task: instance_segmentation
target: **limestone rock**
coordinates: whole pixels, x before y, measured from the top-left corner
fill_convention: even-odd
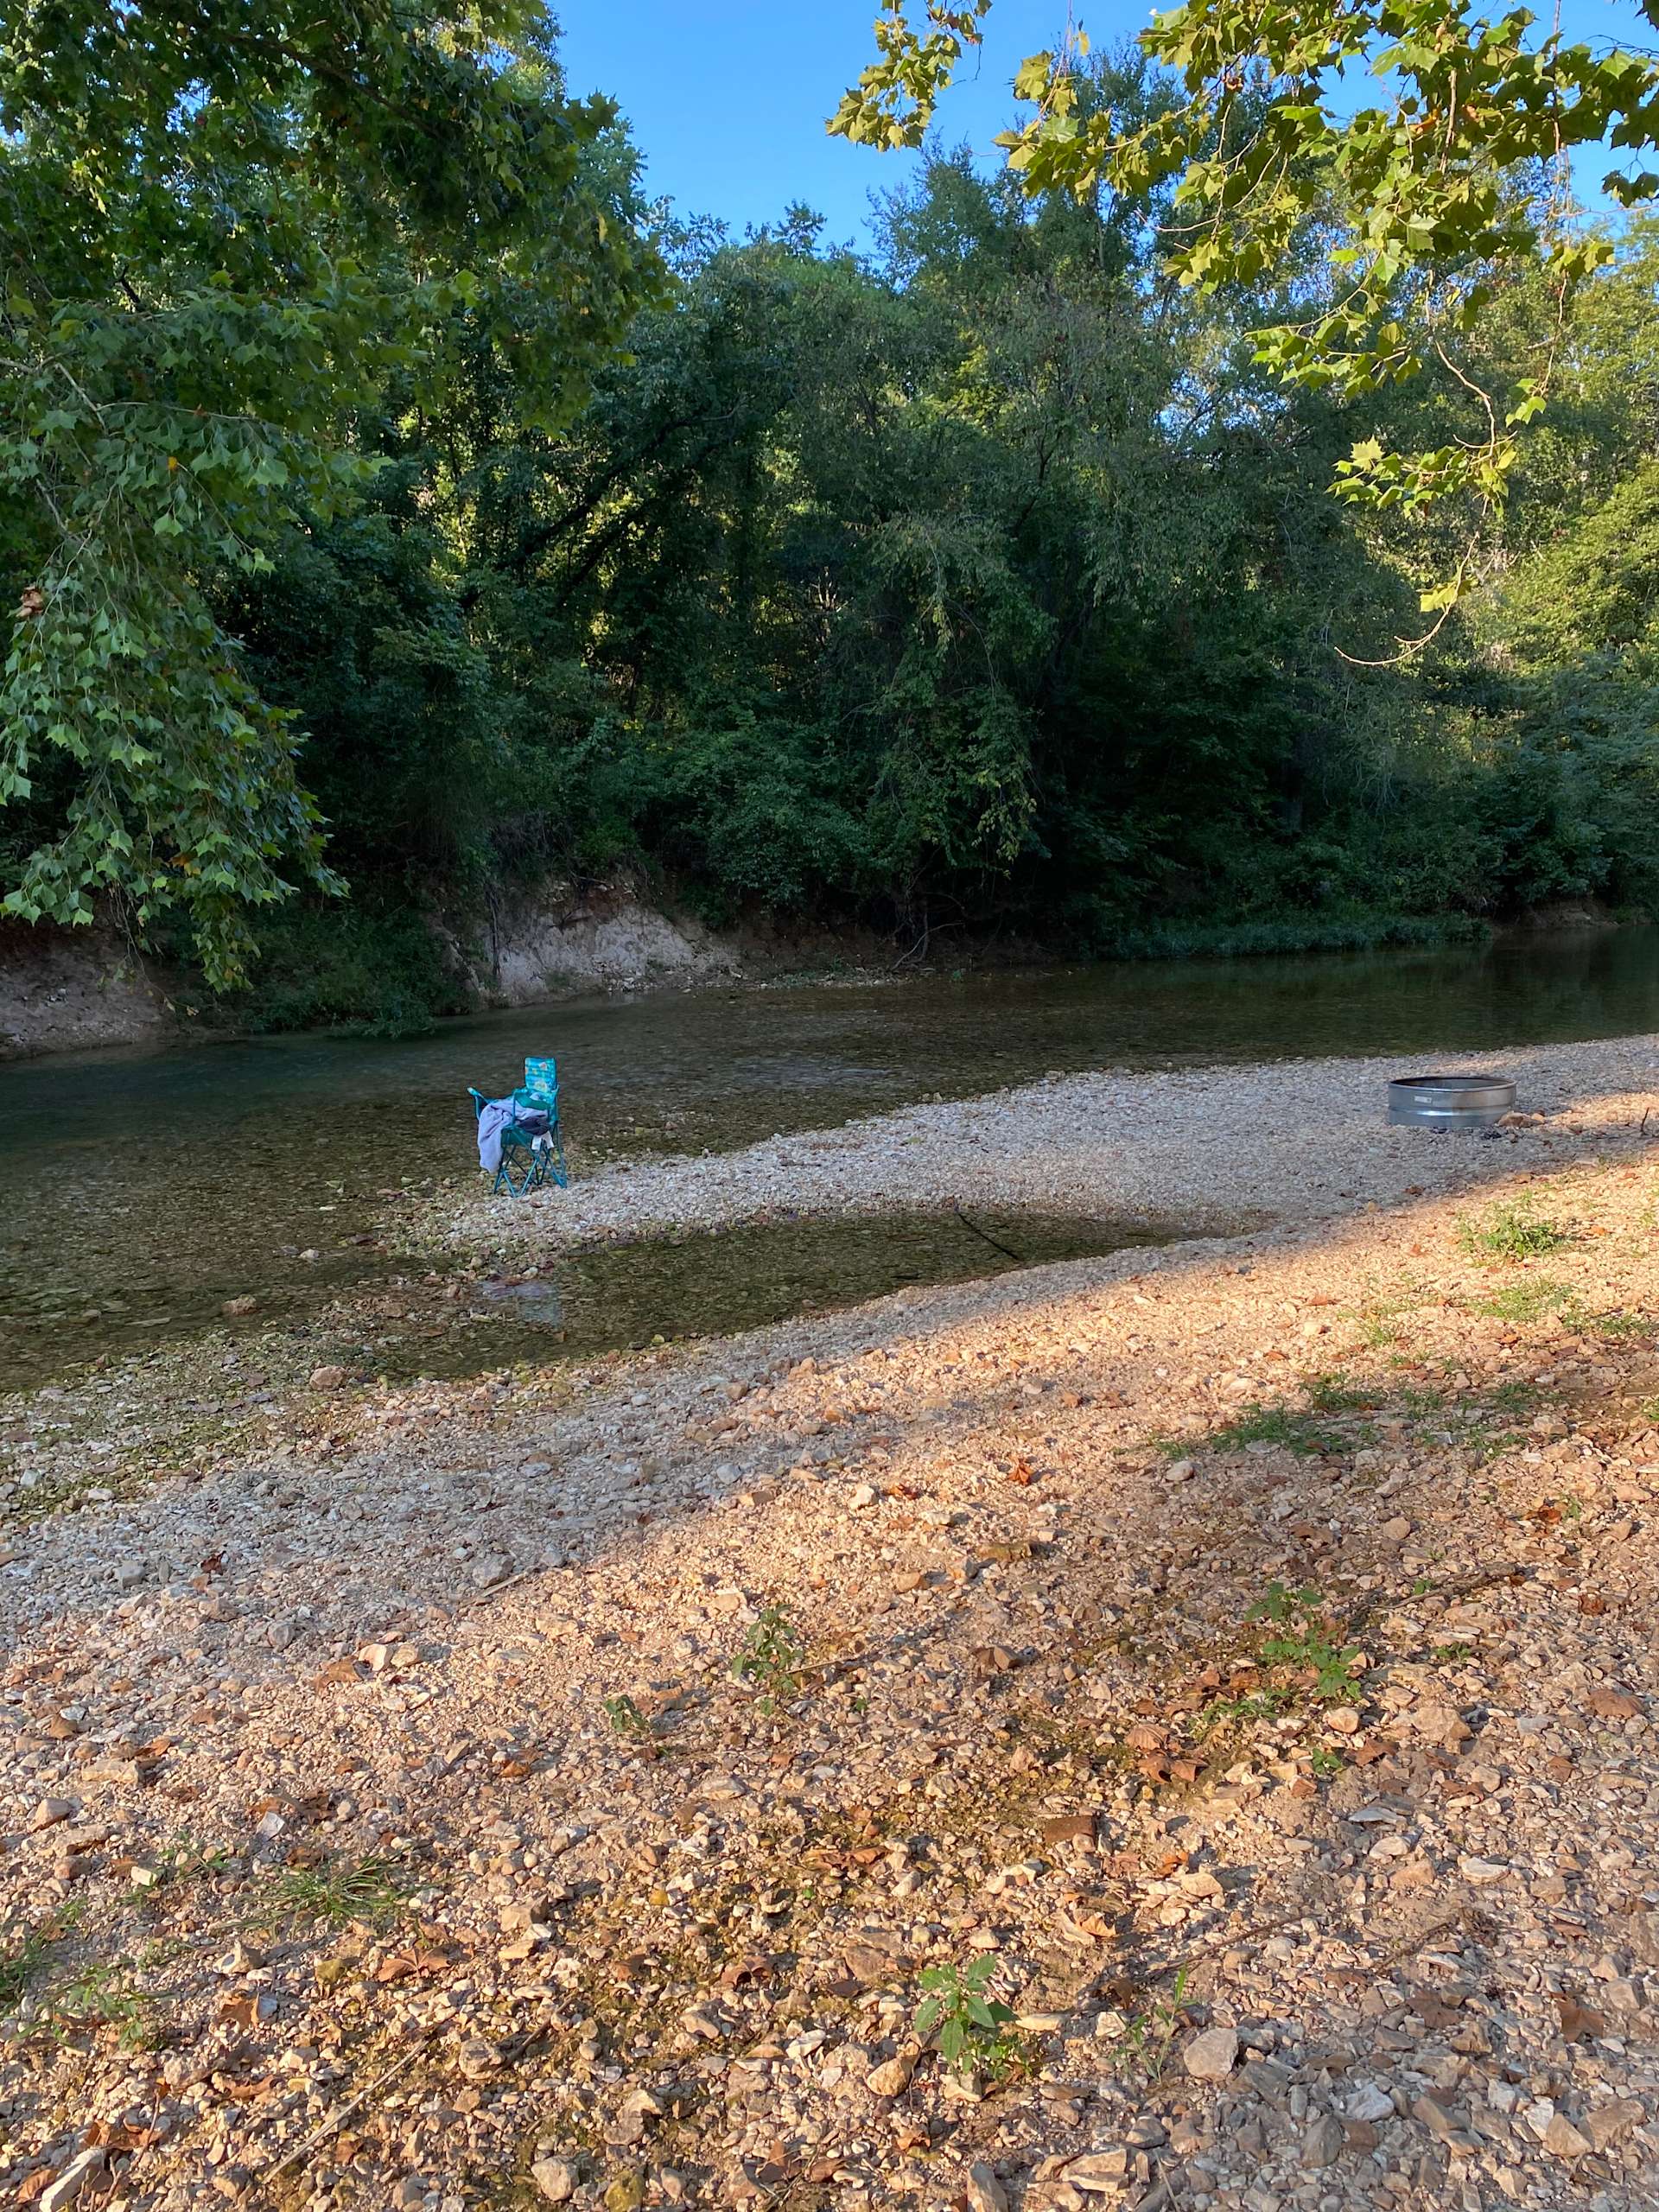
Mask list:
[[[1008,2197],[989,2165],[982,2161],[976,2161],[969,2167],[964,2178],[963,2191],[969,2212],[1008,2212]]]
[[[579,2171],[574,2162],[563,2157],[544,2157],[535,2161],[531,2169],[531,2177],[544,2199],[553,2204],[565,2203],[574,2196],[579,2182]]]
[[[1236,2062],[1240,2038],[1232,2028],[1217,2026],[1206,2030],[1193,2038],[1183,2054],[1183,2062],[1188,2074],[1196,2081],[1223,2082],[1230,2076]]]

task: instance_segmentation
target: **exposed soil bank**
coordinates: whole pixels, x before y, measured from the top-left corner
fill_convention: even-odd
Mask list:
[[[534,1005],[594,992],[712,982],[737,971],[738,957],[690,918],[675,918],[645,905],[625,887],[597,887],[583,891],[551,885],[537,896],[486,915],[436,925],[436,933],[464,997],[476,1009]],[[204,1008],[213,1003],[197,984],[192,995],[176,977],[170,989],[157,971],[109,932],[0,925],[0,1059],[123,1045],[162,1044],[181,1039],[200,1027],[178,1010],[180,999],[193,995]],[[234,1030],[234,1004],[215,1008],[215,1027]]]
[[[671,916],[645,905],[626,886],[575,887],[554,884],[441,931],[454,966],[478,1006],[523,1007],[601,990],[715,981],[737,971],[736,955],[690,916]]]
[[[79,932],[0,923],[0,1061],[41,1053],[84,1051],[108,1046],[162,1042],[179,1030],[162,988],[121,940],[104,931]]]
[[[1659,2150],[1656,1649],[1659,1486],[1653,1121],[1629,1066],[1554,1055],[1558,1116],[1459,1155],[1486,1188],[1336,1212],[1243,1238],[1052,1266],[580,1372],[523,1368],[470,1385],[272,1387],[180,1480],[107,1502],[166,1449],[163,1362],[90,1383],[105,1447],[79,1508],[19,1527],[0,1571],[0,1631],[11,1652],[0,1745],[0,1911],[8,1925],[3,2189],[27,2204],[83,2163],[89,2202],[168,2212],[221,2202],[406,2212],[549,2203],[1087,2212],[1096,2204],[1244,2211],[1649,2205]],[[949,2070],[918,2010],[925,1974],[964,1976],[977,1960],[1007,2017]],[[51,1454],[82,1411],[55,1392],[3,1409],[5,1465]],[[1261,1125],[1232,1131],[1240,1181]]]

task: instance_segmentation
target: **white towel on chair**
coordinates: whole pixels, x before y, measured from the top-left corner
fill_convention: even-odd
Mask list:
[[[543,1137],[550,1128],[549,1116],[543,1110],[523,1108],[513,1097],[486,1102],[480,1112],[477,1132],[480,1162],[485,1172],[493,1177],[501,1166],[505,1132],[515,1124],[531,1137]]]

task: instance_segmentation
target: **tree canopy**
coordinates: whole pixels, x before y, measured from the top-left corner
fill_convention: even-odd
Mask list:
[[[182,909],[211,977],[233,979],[250,944],[247,913],[326,877],[315,814],[293,772],[300,732],[250,681],[238,643],[215,611],[226,578],[266,566],[286,534],[356,499],[382,462],[364,426],[385,407],[418,408],[481,347],[515,383],[526,421],[565,423],[656,281],[632,219],[632,163],[608,103],[566,98],[540,8],[510,0],[442,9],[417,0],[367,0],[321,10],[283,0],[17,0],[0,28],[0,194],[4,290],[0,309],[0,549],[22,582],[0,696],[0,805],[32,813],[46,831],[21,860],[3,908],[22,918],[85,922],[101,894],[116,898],[141,925]]]
[[[1601,51],[1548,34],[1521,8],[1491,19],[1461,0],[1191,0],[1154,16],[1139,44],[1174,76],[1172,99],[1154,113],[1090,99],[1085,36],[1024,62],[1014,89],[1035,113],[998,142],[1029,191],[1140,195],[1173,182],[1165,222],[1173,269],[1184,283],[1217,291],[1293,266],[1300,237],[1314,230],[1326,250],[1286,286],[1278,315],[1259,332],[1259,358],[1286,382],[1355,400],[1439,365],[1464,385],[1470,405],[1455,434],[1436,445],[1402,449],[1373,435],[1358,438],[1338,470],[1344,496],[1385,508],[1465,493],[1488,509],[1500,502],[1517,457],[1515,433],[1547,404],[1570,296],[1611,253],[1607,238],[1567,221],[1566,163],[1573,149],[1606,141],[1618,158],[1606,186],[1629,207],[1659,193],[1659,172],[1640,160],[1659,143],[1659,59],[1610,45]],[[966,48],[980,42],[993,0],[928,0],[919,29],[901,0],[887,0],[875,29],[879,54],[830,121],[830,130],[880,148],[920,144]],[[1529,269],[1542,275],[1557,315],[1503,386],[1471,372],[1468,342],[1503,283]],[[1449,604],[1465,580],[1425,594],[1426,606]],[[1659,26],[1659,0],[1640,0],[1643,15]],[[1381,97],[1368,104],[1359,86],[1368,74]]]
[[[1406,297],[1431,260],[1400,266],[1400,331],[1422,365],[1320,374],[1264,342],[1338,298],[1359,222],[1337,150],[1284,170],[1295,207],[1259,260],[1249,195],[1196,282],[1188,161],[1110,168],[1116,147],[1164,145],[1198,93],[1143,48],[1057,60],[1047,123],[1103,152],[1097,178],[978,163],[933,140],[855,251],[799,207],[747,238],[639,202],[634,153],[607,103],[569,99],[547,20],[531,7],[441,16],[413,0],[317,17],[284,0],[30,1],[0,31],[0,197],[6,248],[0,420],[0,892],[10,913],[59,923],[113,912],[257,1020],[416,1023],[458,1001],[440,947],[547,882],[631,878],[721,923],[880,931],[897,949],[994,942],[1098,952],[1410,939],[1563,898],[1659,906],[1659,604],[1653,579],[1659,426],[1659,225],[1551,214],[1547,167],[1505,172],[1497,207],[1540,244],[1461,263],[1437,283],[1479,310],[1428,327]],[[1356,451],[1464,455],[1462,485],[1338,502]],[[1521,393],[1548,365],[1549,404],[1482,488],[1480,392]],[[1259,142],[1275,84],[1249,67],[1199,151]],[[1464,569],[1433,641],[1402,660],[1421,599]],[[1569,284],[1547,250],[1557,230],[1585,250]]]

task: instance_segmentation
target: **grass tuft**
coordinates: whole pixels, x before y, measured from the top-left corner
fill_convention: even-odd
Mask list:
[[[390,1918],[404,1908],[414,1887],[406,1868],[396,1860],[372,1856],[352,1866],[321,1869],[287,1869],[277,1878],[270,1895],[276,1911],[297,1917],[310,1917],[339,1927],[358,1919],[374,1923]]]
[[[1501,1204],[1480,1217],[1466,1218],[1458,1224],[1458,1240],[1465,1253],[1472,1258],[1501,1258],[1519,1262],[1546,1255],[1571,1243],[1571,1233],[1561,1224],[1537,1212],[1535,1200],[1524,1198]]]
[[[1472,1302],[1472,1312],[1510,1324],[1529,1325],[1552,1315],[1571,1322],[1575,1317],[1577,1294],[1566,1284],[1543,1278],[1530,1278],[1505,1287]]]

